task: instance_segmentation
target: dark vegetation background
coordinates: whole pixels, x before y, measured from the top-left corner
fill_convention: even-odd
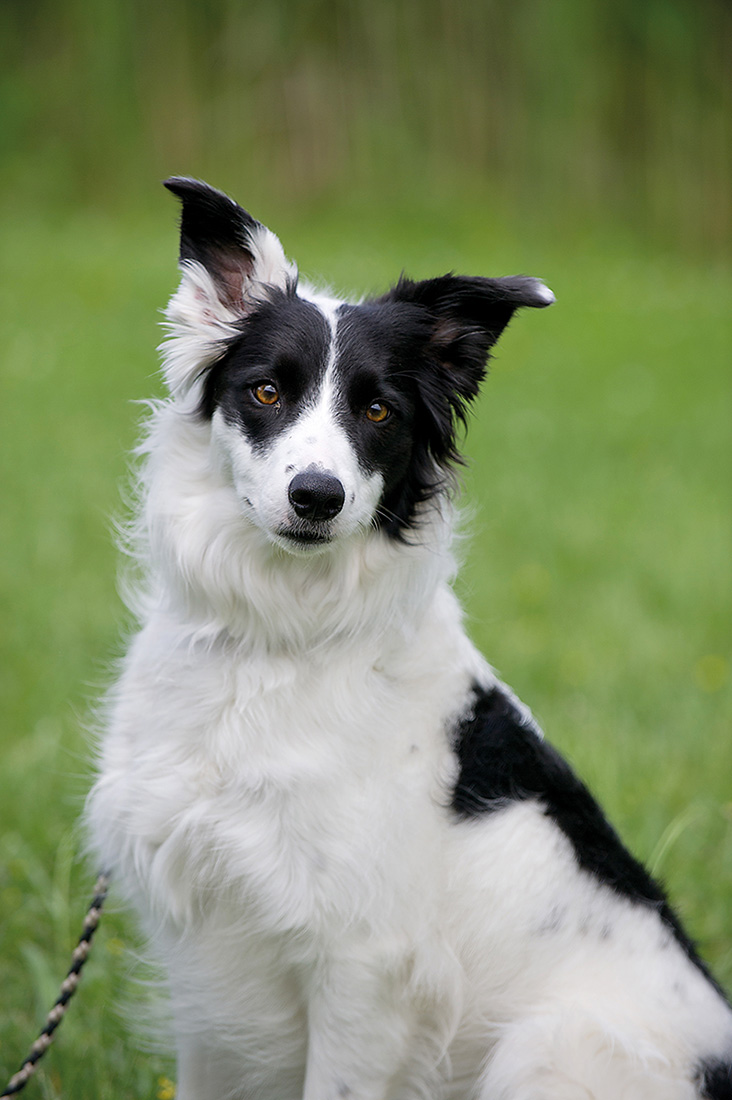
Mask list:
[[[519,317],[502,341],[468,438],[469,539],[461,584],[471,632],[600,796],[631,848],[662,876],[705,956],[728,987],[732,979],[732,739],[730,735],[730,322],[732,12],[723,0],[225,0],[3,0],[0,11],[0,801],[0,1074],[13,1072],[54,996],[92,884],[75,824],[90,777],[89,728],[127,620],[115,591],[116,559],[110,528],[140,412],[131,402],[161,391],[155,375],[158,311],[175,285],[176,209],[158,182],[171,173],[195,174],[228,191],[276,231],[305,274],[358,293],[385,287],[405,269],[416,278],[444,272],[541,274],[558,295],[555,308]],[[169,1098],[170,1061],[149,1051],[129,1024],[139,1017],[134,927],[113,904],[73,1011],[29,1096]]]

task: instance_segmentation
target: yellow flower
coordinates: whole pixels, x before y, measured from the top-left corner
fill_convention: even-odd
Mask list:
[[[175,1083],[166,1077],[160,1077],[158,1080],[158,1089],[156,1095],[156,1100],[174,1100],[176,1089]]]

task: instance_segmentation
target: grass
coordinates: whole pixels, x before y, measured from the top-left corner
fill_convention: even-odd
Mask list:
[[[707,959],[727,987],[732,983],[732,741],[729,730],[730,700],[728,438],[730,332],[725,316],[732,289],[730,272],[697,268],[598,234],[570,240],[503,223],[475,201],[456,213],[410,207],[379,217],[374,206],[255,211],[276,228],[305,273],[318,273],[338,288],[368,290],[393,280],[404,266],[416,277],[451,269],[492,274],[524,271],[544,275],[559,297],[556,308],[519,317],[503,339],[468,438],[466,563],[459,583],[473,636],[593,787],[632,849],[659,873]],[[53,999],[82,919],[94,872],[80,857],[76,823],[90,774],[89,733],[94,700],[106,682],[126,617],[115,590],[116,556],[109,531],[139,413],[131,402],[160,391],[155,375],[156,312],[174,285],[174,216],[162,197],[157,218],[73,214],[62,222],[20,218],[1,229],[0,248],[6,260],[0,285],[3,422],[0,451],[4,473],[0,541],[0,978],[0,1075],[13,1073]],[[112,905],[69,1018],[28,1095],[96,1100],[165,1096],[169,1061],[143,1049],[122,1016],[138,1014],[130,975],[136,940],[130,920]]]

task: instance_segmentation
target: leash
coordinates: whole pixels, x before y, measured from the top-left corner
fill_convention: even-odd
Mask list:
[[[106,873],[100,873],[94,889],[94,896],[87,911],[81,935],[72,955],[72,963],[60,988],[59,995],[48,1015],[44,1026],[30,1049],[28,1056],[0,1095],[0,1099],[13,1096],[21,1091],[35,1072],[38,1063],[43,1056],[53,1040],[55,1032],[62,1020],[79,983],[82,970],[90,952],[92,939],[100,921],[101,913],[108,891],[110,875]]]

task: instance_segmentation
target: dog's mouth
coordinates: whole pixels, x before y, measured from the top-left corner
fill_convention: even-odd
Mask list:
[[[277,536],[292,546],[306,548],[326,545],[332,541],[332,536],[330,532],[321,528],[297,526],[293,527],[281,528],[276,532]]]

